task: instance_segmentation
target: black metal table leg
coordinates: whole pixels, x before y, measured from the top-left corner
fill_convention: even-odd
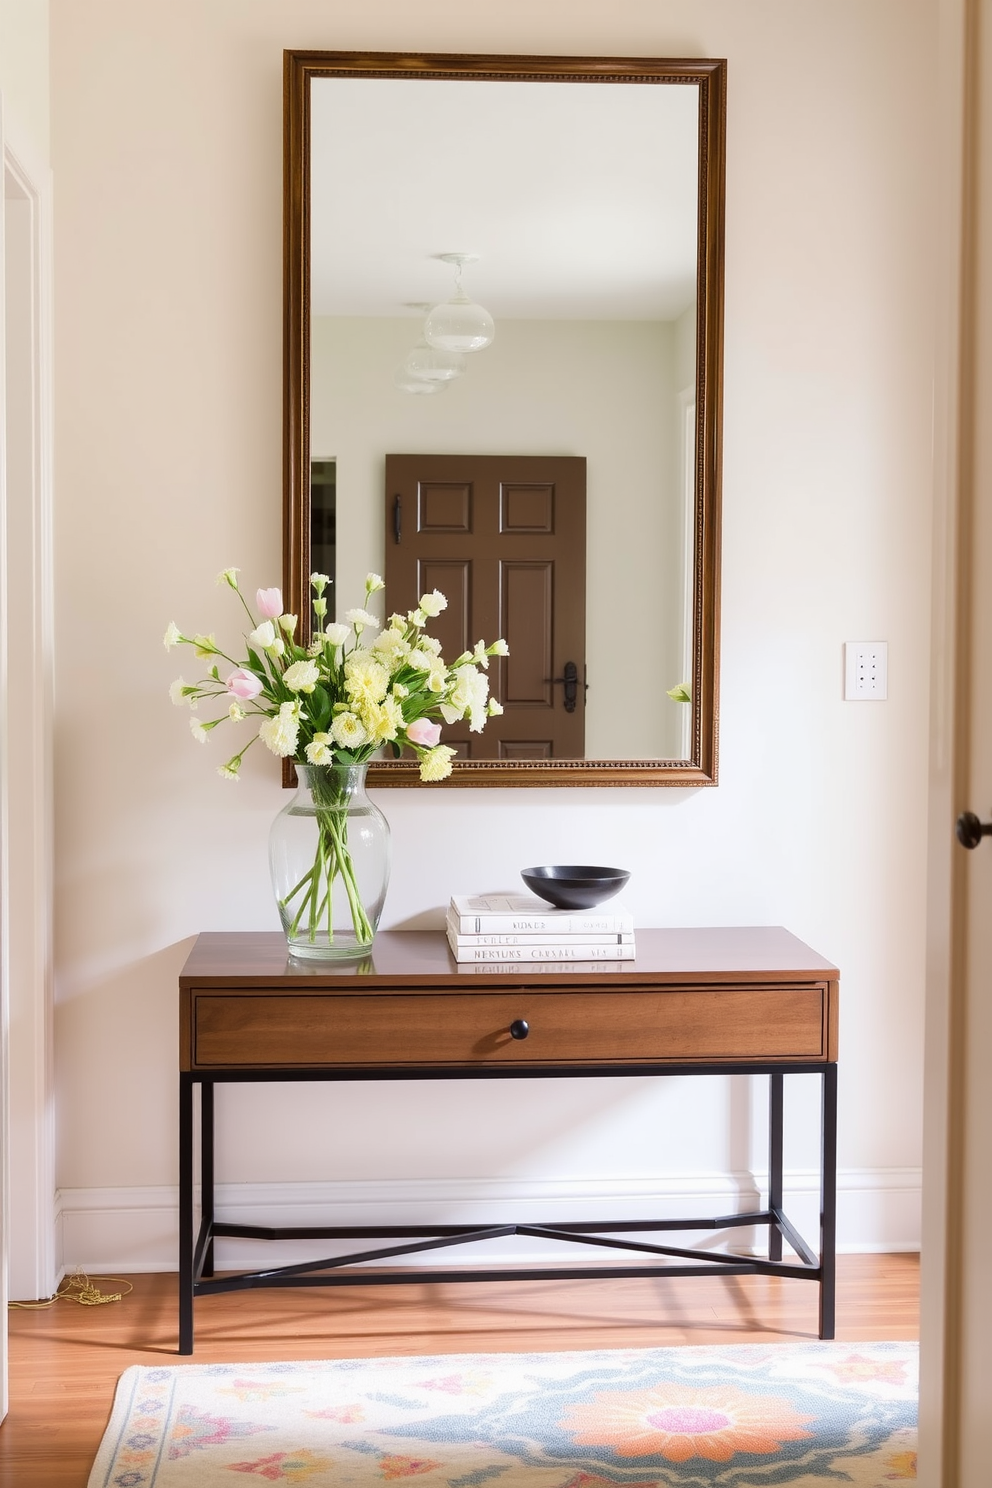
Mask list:
[[[205,1079],[201,1084],[200,1135],[201,1223],[211,1231],[215,1220],[214,1171],[214,1081]],[[203,1276],[214,1276],[214,1241],[211,1233],[204,1255],[202,1270]]]
[[[193,1271],[194,1249],[193,1211],[193,1079],[189,1073],[182,1073],[180,1077],[179,1104],[179,1354],[193,1353]]]
[[[835,1335],[836,1264],[836,1179],[837,1145],[837,1065],[831,1064],[824,1067],[822,1073],[820,1256],[821,1260],[819,1335],[820,1339],[832,1339]]]
[[[784,1075],[778,1071],[769,1075],[769,1192],[768,1207],[773,1213],[782,1210],[784,1198],[783,1181]],[[782,1233],[774,1222],[769,1225],[768,1248],[769,1260],[776,1261],[782,1260]]]

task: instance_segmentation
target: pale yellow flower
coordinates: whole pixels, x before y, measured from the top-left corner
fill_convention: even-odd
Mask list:
[[[194,739],[201,743],[205,743],[207,739],[209,731],[207,727],[198,720],[190,718],[190,728]]]
[[[226,583],[234,590],[238,589],[237,575],[241,570],[236,567],[229,567],[222,570],[217,576],[216,581],[218,585]]]
[[[330,735],[340,746],[349,750],[358,748],[369,742],[369,735],[365,725],[355,713],[348,711],[337,714],[331,726]]]
[[[452,760],[455,756],[457,751],[448,746],[438,745],[422,756],[420,762],[420,777],[422,781],[430,783],[446,779],[452,772]]]
[[[184,641],[184,638],[174,622],[170,622],[166,630],[164,637],[164,645],[167,650],[171,649],[176,645]]]
[[[370,740],[378,742],[395,739],[404,722],[400,702],[390,693],[380,703],[372,702],[362,705],[361,716]]]
[[[380,702],[386,695],[389,685],[389,675],[384,665],[372,653],[359,650],[351,653],[345,664],[345,690],[354,704],[362,705]]]
[[[338,647],[344,645],[351,635],[351,627],[342,623],[332,623],[326,627],[324,634],[328,642],[333,646]]]
[[[331,736],[325,732],[320,732],[315,734],[312,742],[307,745],[305,751],[309,762],[315,766],[334,764],[334,756],[330,746]]]

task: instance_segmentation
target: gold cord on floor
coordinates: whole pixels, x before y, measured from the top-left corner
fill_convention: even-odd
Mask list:
[[[91,1278],[78,1271],[65,1277],[51,1297],[34,1302],[10,1301],[7,1306],[12,1309],[36,1310],[49,1307],[59,1300],[71,1300],[85,1306],[93,1306],[121,1301],[123,1297],[133,1290],[133,1284],[121,1278],[107,1277]],[[126,1289],[115,1293],[102,1293],[94,1282],[114,1282]]]

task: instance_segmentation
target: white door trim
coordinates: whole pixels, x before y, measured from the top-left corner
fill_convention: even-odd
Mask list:
[[[0,359],[3,363],[0,480],[0,995],[4,1003],[6,1120],[5,1153],[7,1192],[5,1238],[9,1294],[20,1299],[48,1296],[56,1284],[53,1063],[52,844],[53,585],[52,578],[52,226],[50,170],[36,163],[0,115],[0,148],[4,177],[4,205],[0,241],[3,293]]]

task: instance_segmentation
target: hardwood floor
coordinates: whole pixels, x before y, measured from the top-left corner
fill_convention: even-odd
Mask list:
[[[431,1353],[544,1351],[815,1339],[816,1287],[806,1282],[760,1277],[708,1277],[664,1280],[557,1281],[254,1291],[199,1298],[196,1304],[196,1351],[191,1362],[230,1362]],[[8,1488],[83,1488],[109,1413],[117,1377],[130,1365],[184,1363],[176,1354],[176,1277],[134,1276],[134,1291],[120,1303],[90,1308],[62,1300],[46,1311],[10,1311],[10,1414],[0,1429],[0,1483]],[[838,1258],[838,1338],[845,1341],[916,1338],[918,1330],[918,1257],[902,1254]]]

